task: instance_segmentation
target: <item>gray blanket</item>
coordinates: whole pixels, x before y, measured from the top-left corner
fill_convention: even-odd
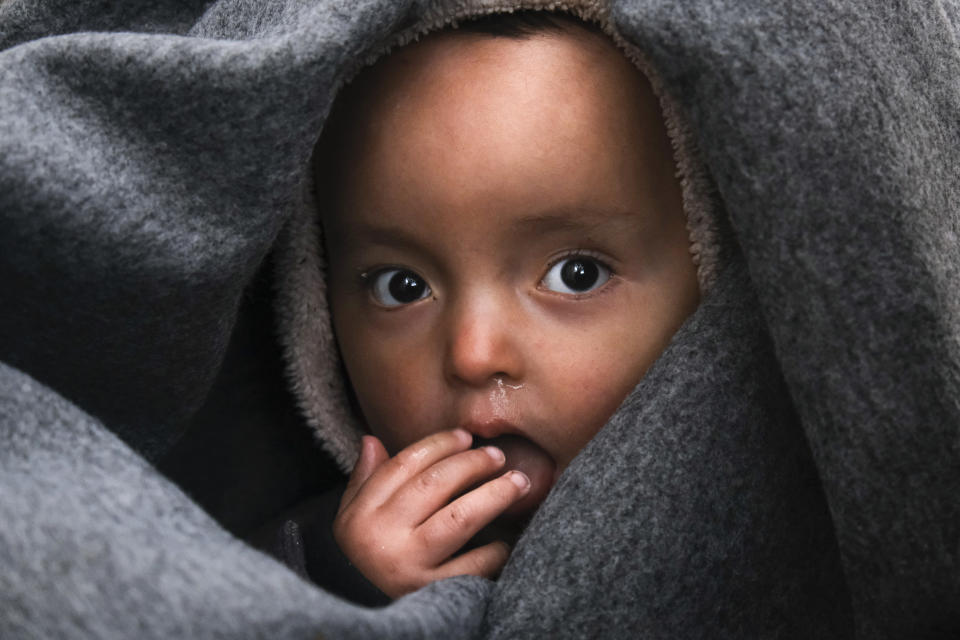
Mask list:
[[[230,437],[231,402],[269,384],[253,373],[235,386],[240,361],[230,356],[279,233],[300,203],[312,149],[338,86],[395,33],[445,4],[378,0],[173,0],[133,3],[2,0],[0,4],[0,550],[0,638],[342,637],[943,638],[960,635],[960,9],[952,0],[892,3],[734,0],[631,0],[612,3],[612,21],[647,57],[690,124],[731,226],[717,283],[625,404],[564,474],[519,543],[499,582],[463,577],[436,583],[383,609],[360,609],[312,585],[235,538],[244,515],[211,517],[156,467],[182,442],[205,443],[195,458],[214,468]],[[288,488],[292,467],[279,463],[224,476],[233,482]],[[334,464],[319,452],[296,468]],[[270,441],[269,411],[256,434]]]

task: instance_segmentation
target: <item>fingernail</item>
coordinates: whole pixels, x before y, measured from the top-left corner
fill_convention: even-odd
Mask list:
[[[499,449],[495,447],[491,446],[486,446],[482,448],[492,459],[498,463],[503,463],[505,460],[505,454]]]
[[[462,442],[472,444],[473,440],[472,435],[463,428],[457,428],[453,430],[453,434]]]
[[[528,490],[530,486],[530,480],[524,473],[515,470],[508,473],[509,479],[522,491]]]

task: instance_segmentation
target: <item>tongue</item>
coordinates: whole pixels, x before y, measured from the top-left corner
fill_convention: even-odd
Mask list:
[[[489,445],[498,447],[505,454],[506,460],[503,471],[516,470],[523,472],[530,480],[531,484],[529,492],[505,511],[503,515],[515,517],[526,516],[536,508],[544,499],[554,483],[556,466],[549,454],[530,440],[520,436],[507,435],[487,440],[478,441],[478,446]]]

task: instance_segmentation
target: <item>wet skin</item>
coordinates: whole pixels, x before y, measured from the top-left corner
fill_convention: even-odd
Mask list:
[[[340,172],[321,160],[318,181],[332,205],[323,213],[330,299],[336,335],[356,397],[372,436],[367,438],[333,529],[339,544],[365,575],[392,597],[457,573],[495,576],[507,558],[507,545],[496,541],[456,555],[477,532],[503,513],[522,519],[542,501],[558,475],[613,414],[697,304],[699,295],[672,154],[656,100],[642,76],[605,37],[572,26],[568,31],[516,39],[444,32],[395,52],[367,71],[348,89],[319,157],[334,148]]]

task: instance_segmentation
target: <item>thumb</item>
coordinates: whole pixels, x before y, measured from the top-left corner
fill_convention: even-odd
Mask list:
[[[381,442],[376,436],[364,435],[361,441],[361,448],[359,457],[350,477],[340,503],[340,510],[352,501],[368,478],[372,475],[381,464],[389,459],[389,455]]]

